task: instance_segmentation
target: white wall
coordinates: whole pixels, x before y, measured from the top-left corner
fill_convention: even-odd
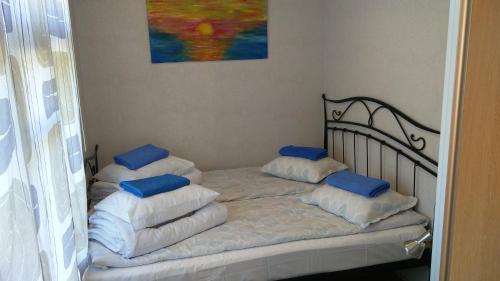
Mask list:
[[[102,148],[100,154],[106,164],[114,154],[141,144],[149,142],[169,148],[174,154],[194,161],[203,169],[223,168],[254,165],[261,165],[275,156],[278,148],[284,144],[321,145],[322,137],[322,127],[321,94],[323,90],[323,18],[324,0],[269,0],[269,58],[265,60],[155,64],[150,63],[147,21],[144,1],[130,0],[72,0],[71,3],[85,131],[88,149],[98,142]]]
[[[358,95],[374,97],[388,102],[431,127],[440,128],[441,117],[442,90],[443,86],[449,0],[379,0],[375,1],[363,0],[326,0],[325,19],[326,44],[325,57],[325,88],[330,97],[340,98]]]

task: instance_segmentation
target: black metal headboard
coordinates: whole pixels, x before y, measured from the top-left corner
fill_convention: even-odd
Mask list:
[[[435,135],[439,137],[440,132],[436,130],[421,124],[410,117],[393,106],[377,99],[368,97],[353,97],[337,100],[329,99],[323,93],[324,115],[324,147],[328,149],[331,143],[333,157],[340,158],[335,152],[335,133],[338,132],[342,143],[342,159],[336,159],[345,162],[345,141],[346,135],[352,135],[353,139],[353,153],[354,167],[352,167],[355,172],[358,170],[357,159],[360,155],[356,155],[359,144],[358,136],[363,137],[365,142],[366,166],[367,175],[370,170],[370,162],[369,157],[374,154],[370,149],[369,142],[372,141],[378,143],[378,150],[380,162],[379,171],[379,177],[383,178],[383,148],[388,149],[393,151],[396,155],[395,163],[396,171],[396,190],[398,190],[399,176],[399,167],[400,157],[404,157],[413,164],[413,195],[415,196],[417,169],[422,169],[436,178],[438,162],[425,151],[427,144],[426,134]],[[396,126],[393,131],[400,133],[400,136],[378,126],[375,120],[375,116],[381,112],[387,112],[390,117],[394,119]],[[348,114],[358,103],[361,107],[362,112],[366,110],[367,118],[361,122],[349,119]],[[410,129],[415,133],[409,133]]]
[[[94,147],[94,149],[93,154],[87,157],[85,157],[84,162],[85,162],[85,166],[89,168],[89,172],[90,171],[92,176],[95,176],[99,170],[98,155],[98,150],[99,146],[96,144]]]

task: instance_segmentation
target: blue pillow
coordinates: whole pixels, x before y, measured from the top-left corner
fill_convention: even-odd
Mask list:
[[[136,170],[151,163],[162,159],[168,157],[169,151],[165,149],[157,147],[151,144],[146,144],[146,145],[139,147],[127,152],[114,156],[113,158],[116,164],[122,165],[126,167],[131,170]]]
[[[358,194],[367,197],[371,198],[376,197],[380,195],[389,190],[390,186],[389,182],[379,179],[369,177],[357,174],[347,171],[341,171],[331,175],[326,178],[326,183],[331,186],[335,187]]]
[[[279,150],[279,154],[282,156],[294,157],[303,158],[315,161],[325,158],[328,156],[328,152],[325,148],[305,147],[298,146],[288,145],[290,146],[285,146],[283,147]]]
[[[128,181],[124,181],[120,182],[120,186],[126,191],[132,193],[138,197],[143,198],[155,195],[160,193],[172,191],[190,184],[190,180],[184,177],[179,176],[170,174],[165,174],[165,175],[147,178],[136,180]]]

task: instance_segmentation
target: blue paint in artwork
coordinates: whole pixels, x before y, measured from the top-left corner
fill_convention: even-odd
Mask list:
[[[185,48],[183,43],[174,36],[170,34],[164,33],[159,32],[153,29],[149,29],[151,54],[151,59],[152,63],[173,62],[180,62],[185,61],[188,59],[184,52]]]
[[[255,28],[238,34],[235,40],[231,41],[231,47],[226,50],[224,54],[224,59],[229,60],[261,59],[268,58],[267,29],[267,22]]]
[[[237,34],[234,40],[229,41],[230,46],[225,50],[222,59],[227,60],[266,59],[268,56],[267,25],[267,21],[253,29]],[[151,58],[152,63],[177,62],[191,61],[185,45],[183,41],[178,39],[173,34],[163,33],[158,31],[151,27],[149,31]]]

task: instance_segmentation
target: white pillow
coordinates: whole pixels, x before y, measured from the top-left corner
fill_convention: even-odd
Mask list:
[[[390,216],[411,208],[415,206],[417,202],[417,198],[409,196],[405,196],[391,190],[374,198],[368,198],[345,190],[325,185],[310,193],[302,196],[302,201],[307,204],[317,205],[326,211],[342,217],[352,223],[359,225],[364,228],[373,223],[377,222]]]
[[[220,194],[216,192],[198,185],[193,184],[175,190],[170,192],[161,193],[150,197],[143,198],[139,198],[125,191],[118,191],[110,195],[100,202],[94,208],[98,211],[102,211],[107,212],[119,218],[128,223],[132,224],[133,228],[137,230],[158,225],[165,222],[178,218],[188,213],[199,209],[214,200]]]
[[[261,171],[275,176],[287,179],[304,182],[317,183],[321,181],[326,177],[332,173],[348,169],[346,165],[328,157],[317,161],[294,157],[281,156],[275,159],[261,168]]]
[[[184,174],[180,175],[189,179],[191,184],[198,184],[198,185],[202,183],[203,175],[203,174],[199,169],[193,168],[188,172]]]
[[[118,183],[122,181],[135,180],[167,174],[182,175],[190,171],[194,168],[194,163],[174,156],[169,156],[169,157],[156,161],[136,170],[130,170],[124,166],[113,163],[108,165],[98,172],[94,177],[96,180],[114,183]]]

